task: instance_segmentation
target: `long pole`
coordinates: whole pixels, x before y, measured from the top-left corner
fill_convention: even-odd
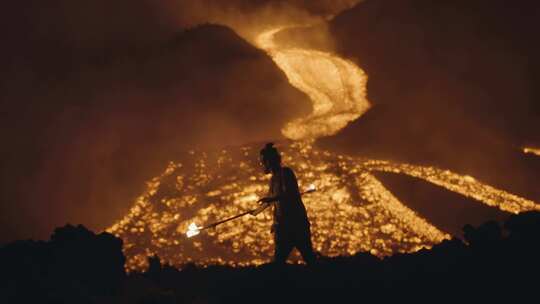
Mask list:
[[[220,221],[216,222],[200,228],[201,231],[207,229],[212,228],[229,221],[233,220],[237,218],[242,217],[256,210],[255,208],[254,210],[250,210],[234,216]]]
[[[210,224],[199,229],[200,230],[204,230],[210,228],[212,228],[229,221],[233,220],[237,218],[242,217],[248,214],[256,215],[255,212],[258,211],[257,214],[261,211],[265,209],[270,206],[271,203],[267,203],[269,204],[263,208],[260,207],[258,208],[247,211],[234,216],[214,223]],[[307,190],[300,193],[300,195],[302,195],[307,193],[311,193],[315,191],[315,187]]]
[[[255,209],[249,210],[245,212],[236,215],[202,227],[196,227],[194,223],[191,225],[194,225],[194,228],[190,228],[190,229],[193,234],[188,233],[188,237],[190,237],[199,234],[200,231],[215,227],[226,222],[242,217],[248,214],[256,215],[264,210],[268,207],[269,207],[271,203],[267,203],[266,206],[261,206]],[[317,190],[313,187],[311,187],[307,190],[300,193],[300,195],[313,192]]]

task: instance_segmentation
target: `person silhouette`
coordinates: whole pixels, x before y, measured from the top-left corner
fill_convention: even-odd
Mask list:
[[[260,152],[260,162],[264,170],[264,174],[272,174],[270,182],[268,196],[259,200],[259,203],[273,205],[273,222],[271,231],[274,235],[275,248],[274,249],[274,258],[273,263],[281,265],[285,263],[291,251],[296,247],[301,254],[305,262],[309,265],[316,263],[316,258],[312,247],[310,225],[305,207],[302,201],[297,182],[296,176],[291,168],[282,166],[280,154],[273,143],[268,143]]]

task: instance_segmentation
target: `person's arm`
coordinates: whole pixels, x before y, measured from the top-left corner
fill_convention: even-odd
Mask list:
[[[279,201],[281,197],[279,196],[271,196],[267,197],[264,197],[258,200],[259,203],[273,203]]]
[[[270,196],[270,195],[272,191],[269,191],[269,196],[264,197],[258,200],[257,202],[263,204],[268,204],[276,202],[279,200],[279,196]]]

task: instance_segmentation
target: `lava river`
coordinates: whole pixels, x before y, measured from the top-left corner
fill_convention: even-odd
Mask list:
[[[315,139],[322,136],[331,136],[367,111],[370,107],[366,97],[367,75],[352,62],[328,53],[313,50],[281,47],[274,42],[273,37],[281,28],[261,33],[256,42],[257,46],[265,50],[285,73],[291,84],[308,95],[314,104],[311,114],[288,123],[281,131],[291,141],[278,144],[285,163],[295,169],[301,188],[314,184],[318,190],[303,197],[312,225],[312,238],[315,249],[326,256],[349,255],[364,251],[380,257],[399,252],[412,252],[429,247],[450,237],[397,199],[372,173],[378,171],[399,173],[419,178],[482,203],[512,213],[540,209],[535,202],[484,184],[469,176],[463,176],[438,168],[351,157],[317,149],[312,145]],[[269,177],[262,175],[258,163],[258,146],[244,146],[239,148],[216,151],[190,151],[181,159],[187,159],[182,163],[171,162],[164,173],[148,182],[148,188],[135,202],[129,213],[106,230],[123,239],[128,269],[134,270],[146,267],[147,257],[156,254],[165,262],[177,266],[190,262],[201,264],[254,265],[268,262],[272,255],[273,241],[270,233],[271,213],[266,211],[254,217],[249,215],[206,231],[193,238],[184,236],[190,223],[202,225],[234,215],[256,207],[258,198],[265,194]],[[299,259],[296,252],[292,259]]]

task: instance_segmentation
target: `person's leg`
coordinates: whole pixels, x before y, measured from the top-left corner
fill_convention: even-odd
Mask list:
[[[274,241],[275,245],[274,252],[274,263],[277,264],[284,265],[289,255],[292,250],[294,245],[290,237],[286,233],[276,231],[274,235]]]
[[[303,231],[298,232],[295,245],[300,252],[304,260],[308,265],[312,265],[316,263],[316,256],[313,250],[311,239],[311,235],[309,227]]]

